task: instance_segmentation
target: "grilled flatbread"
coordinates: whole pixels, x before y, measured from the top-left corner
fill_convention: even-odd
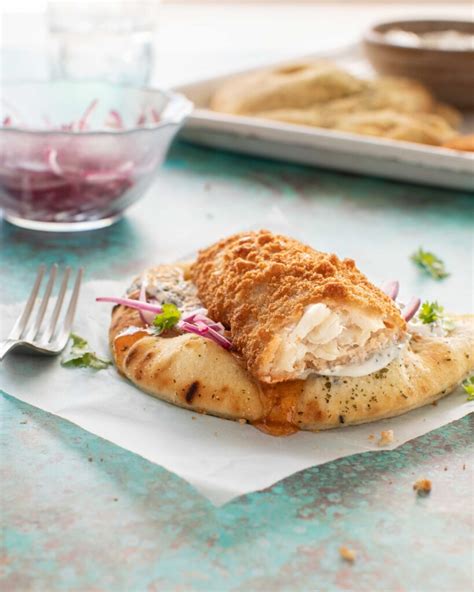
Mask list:
[[[358,424],[399,415],[437,400],[452,391],[474,367],[474,317],[469,315],[452,317],[454,327],[442,337],[429,333],[425,334],[409,329],[410,337],[400,356],[381,369],[366,376],[356,377],[310,375],[303,380],[292,380],[271,384],[259,381],[248,371],[246,362],[239,353],[225,350],[215,343],[198,335],[180,334],[171,330],[159,336],[148,334],[138,311],[119,305],[114,308],[109,335],[111,348],[117,369],[140,389],[169,403],[195,411],[234,420],[248,421],[260,429],[274,435],[286,435],[299,430],[318,430]],[[164,290],[168,299],[176,298],[184,309],[189,302],[195,303],[196,289],[190,278],[189,265],[156,267],[144,275],[157,293]],[[137,299],[141,280],[136,280],[128,295]]]

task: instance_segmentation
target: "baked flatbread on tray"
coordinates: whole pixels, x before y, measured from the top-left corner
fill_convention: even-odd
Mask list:
[[[457,130],[462,118],[461,114],[454,108],[438,102],[429,90],[417,81],[398,77],[382,77],[372,80],[362,80],[328,61],[308,59],[235,76],[223,82],[211,98],[209,106],[212,110],[232,115],[251,116],[276,121],[425,144],[450,146],[449,142],[458,135]]]
[[[317,430],[357,424],[395,416],[437,400],[452,391],[474,368],[474,316],[457,315],[425,324],[413,318],[417,303],[403,308],[395,303],[396,288],[393,284],[384,291],[370,283],[352,261],[317,251],[292,239],[265,231],[233,235],[200,252],[196,261],[190,264],[162,265],[147,271],[130,286],[126,299],[114,297],[99,299],[115,303],[109,335],[111,348],[117,369],[142,390],[165,401],[198,412],[249,422],[262,430],[275,435],[284,435],[300,430]]]

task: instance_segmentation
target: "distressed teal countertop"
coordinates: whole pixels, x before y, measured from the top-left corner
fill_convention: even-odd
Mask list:
[[[472,589],[473,417],[467,417],[394,450],[354,456],[301,472],[265,491],[247,495],[217,510],[173,474],[74,426],[5,395],[1,401],[2,433],[1,476],[1,512],[4,525],[0,562],[2,589],[14,591],[38,590],[182,592],[269,591],[432,591],[463,592]],[[89,279],[100,277],[127,278],[152,262],[174,259],[233,230],[278,224],[320,248],[355,258],[362,269],[376,282],[392,278],[402,279],[402,295],[436,299],[455,311],[472,310],[472,245],[474,195],[251,159],[177,143],[151,191],[120,223],[106,230],[75,235],[36,234],[0,224],[2,288],[1,299],[6,302],[24,298],[38,263],[84,264]],[[445,261],[451,276],[440,284],[419,274],[408,258],[419,245],[432,249]],[[423,476],[434,483],[430,496],[416,497],[411,485]],[[337,551],[342,544],[357,551],[355,564],[344,562]]]

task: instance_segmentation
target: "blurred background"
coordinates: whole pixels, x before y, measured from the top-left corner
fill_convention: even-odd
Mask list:
[[[180,137],[197,144],[262,156],[461,189],[472,188],[472,162],[466,153],[474,150],[473,120],[450,107],[473,108],[473,54],[472,2],[400,2],[381,0],[358,2],[353,0],[289,2],[271,0],[205,2],[194,0],[5,0],[1,4],[0,80],[0,205],[6,220],[26,228],[52,231],[87,230],[112,224],[147,191],[175,135],[183,125]],[[281,120],[349,133],[428,145],[465,153],[444,153],[444,168],[439,165],[443,154],[426,153],[430,168],[405,150],[393,166],[387,147],[385,169],[379,162],[380,151],[361,153],[362,148],[354,149],[346,161],[341,155],[348,147],[342,143],[333,155],[321,134],[313,136],[316,143],[297,158],[287,145],[299,146],[292,135],[260,137],[261,150],[243,142],[254,134],[224,115],[250,113],[212,107],[211,97],[218,91],[213,77],[308,55],[325,57],[356,77],[371,78],[373,65],[378,74],[407,77],[427,86],[407,89],[405,82],[380,82],[372,97],[351,97],[362,120],[352,119],[346,105],[332,107],[338,114],[324,117],[321,105],[316,123],[311,108]],[[369,31],[373,24],[389,21],[387,33]],[[395,21],[415,19],[415,33]],[[416,44],[435,43],[434,53]],[[417,28],[424,17],[428,30],[420,33]],[[370,60],[365,59],[361,44],[365,34],[364,48]],[[386,43],[389,34],[399,41]],[[371,100],[376,107],[372,111],[366,106]],[[168,91],[177,88],[185,97]],[[200,111],[209,111],[202,122]],[[235,87],[228,94],[235,97]]]
[[[355,45],[368,25],[380,20],[419,17],[469,19],[473,17],[473,3],[429,0],[410,2],[379,0],[360,2],[354,0],[316,1],[261,0],[205,2],[197,0],[169,0],[84,2],[35,0],[3,0],[1,4],[1,41],[0,74],[3,79],[42,79],[64,75],[72,77],[103,77],[105,71],[114,72],[114,78],[135,83],[150,82],[155,85],[170,86],[194,79],[213,76],[233,69],[245,68],[269,61],[316,52],[329,52]]]

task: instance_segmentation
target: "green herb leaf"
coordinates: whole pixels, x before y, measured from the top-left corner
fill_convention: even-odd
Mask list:
[[[162,306],[162,312],[157,315],[156,316],[153,322],[154,327],[156,327],[159,333],[172,328],[177,324],[181,317],[181,314],[179,310],[174,304],[170,303],[164,303]]]
[[[63,367],[92,368],[98,370],[107,368],[111,363],[110,361],[102,359],[89,349],[87,340],[75,334],[71,333],[70,338],[70,343],[69,348],[61,360],[61,364]]]
[[[449,275],[446,271],[444,262],[434,254],[428,251],[424,251],[421,246],[411,257],[412,261],[432,277],[437,280],[445,278]]]
[[[70,338],[72,341],[72,347],[75,348],[83,349],[88,347],[88,342],[83,338],[73,333],[70,334]]]
[[[430,324],[442,320],[444,311],[444,307],[440,306],[437,302],[431,302],[425,301],[421,306],[420,310],[418,314],[419,319],[421,320],[423,324]]]
[[[468,395],[467,400],[468,401],[474,401],[474,375],[465,380],[462,384],[463,388]]]

